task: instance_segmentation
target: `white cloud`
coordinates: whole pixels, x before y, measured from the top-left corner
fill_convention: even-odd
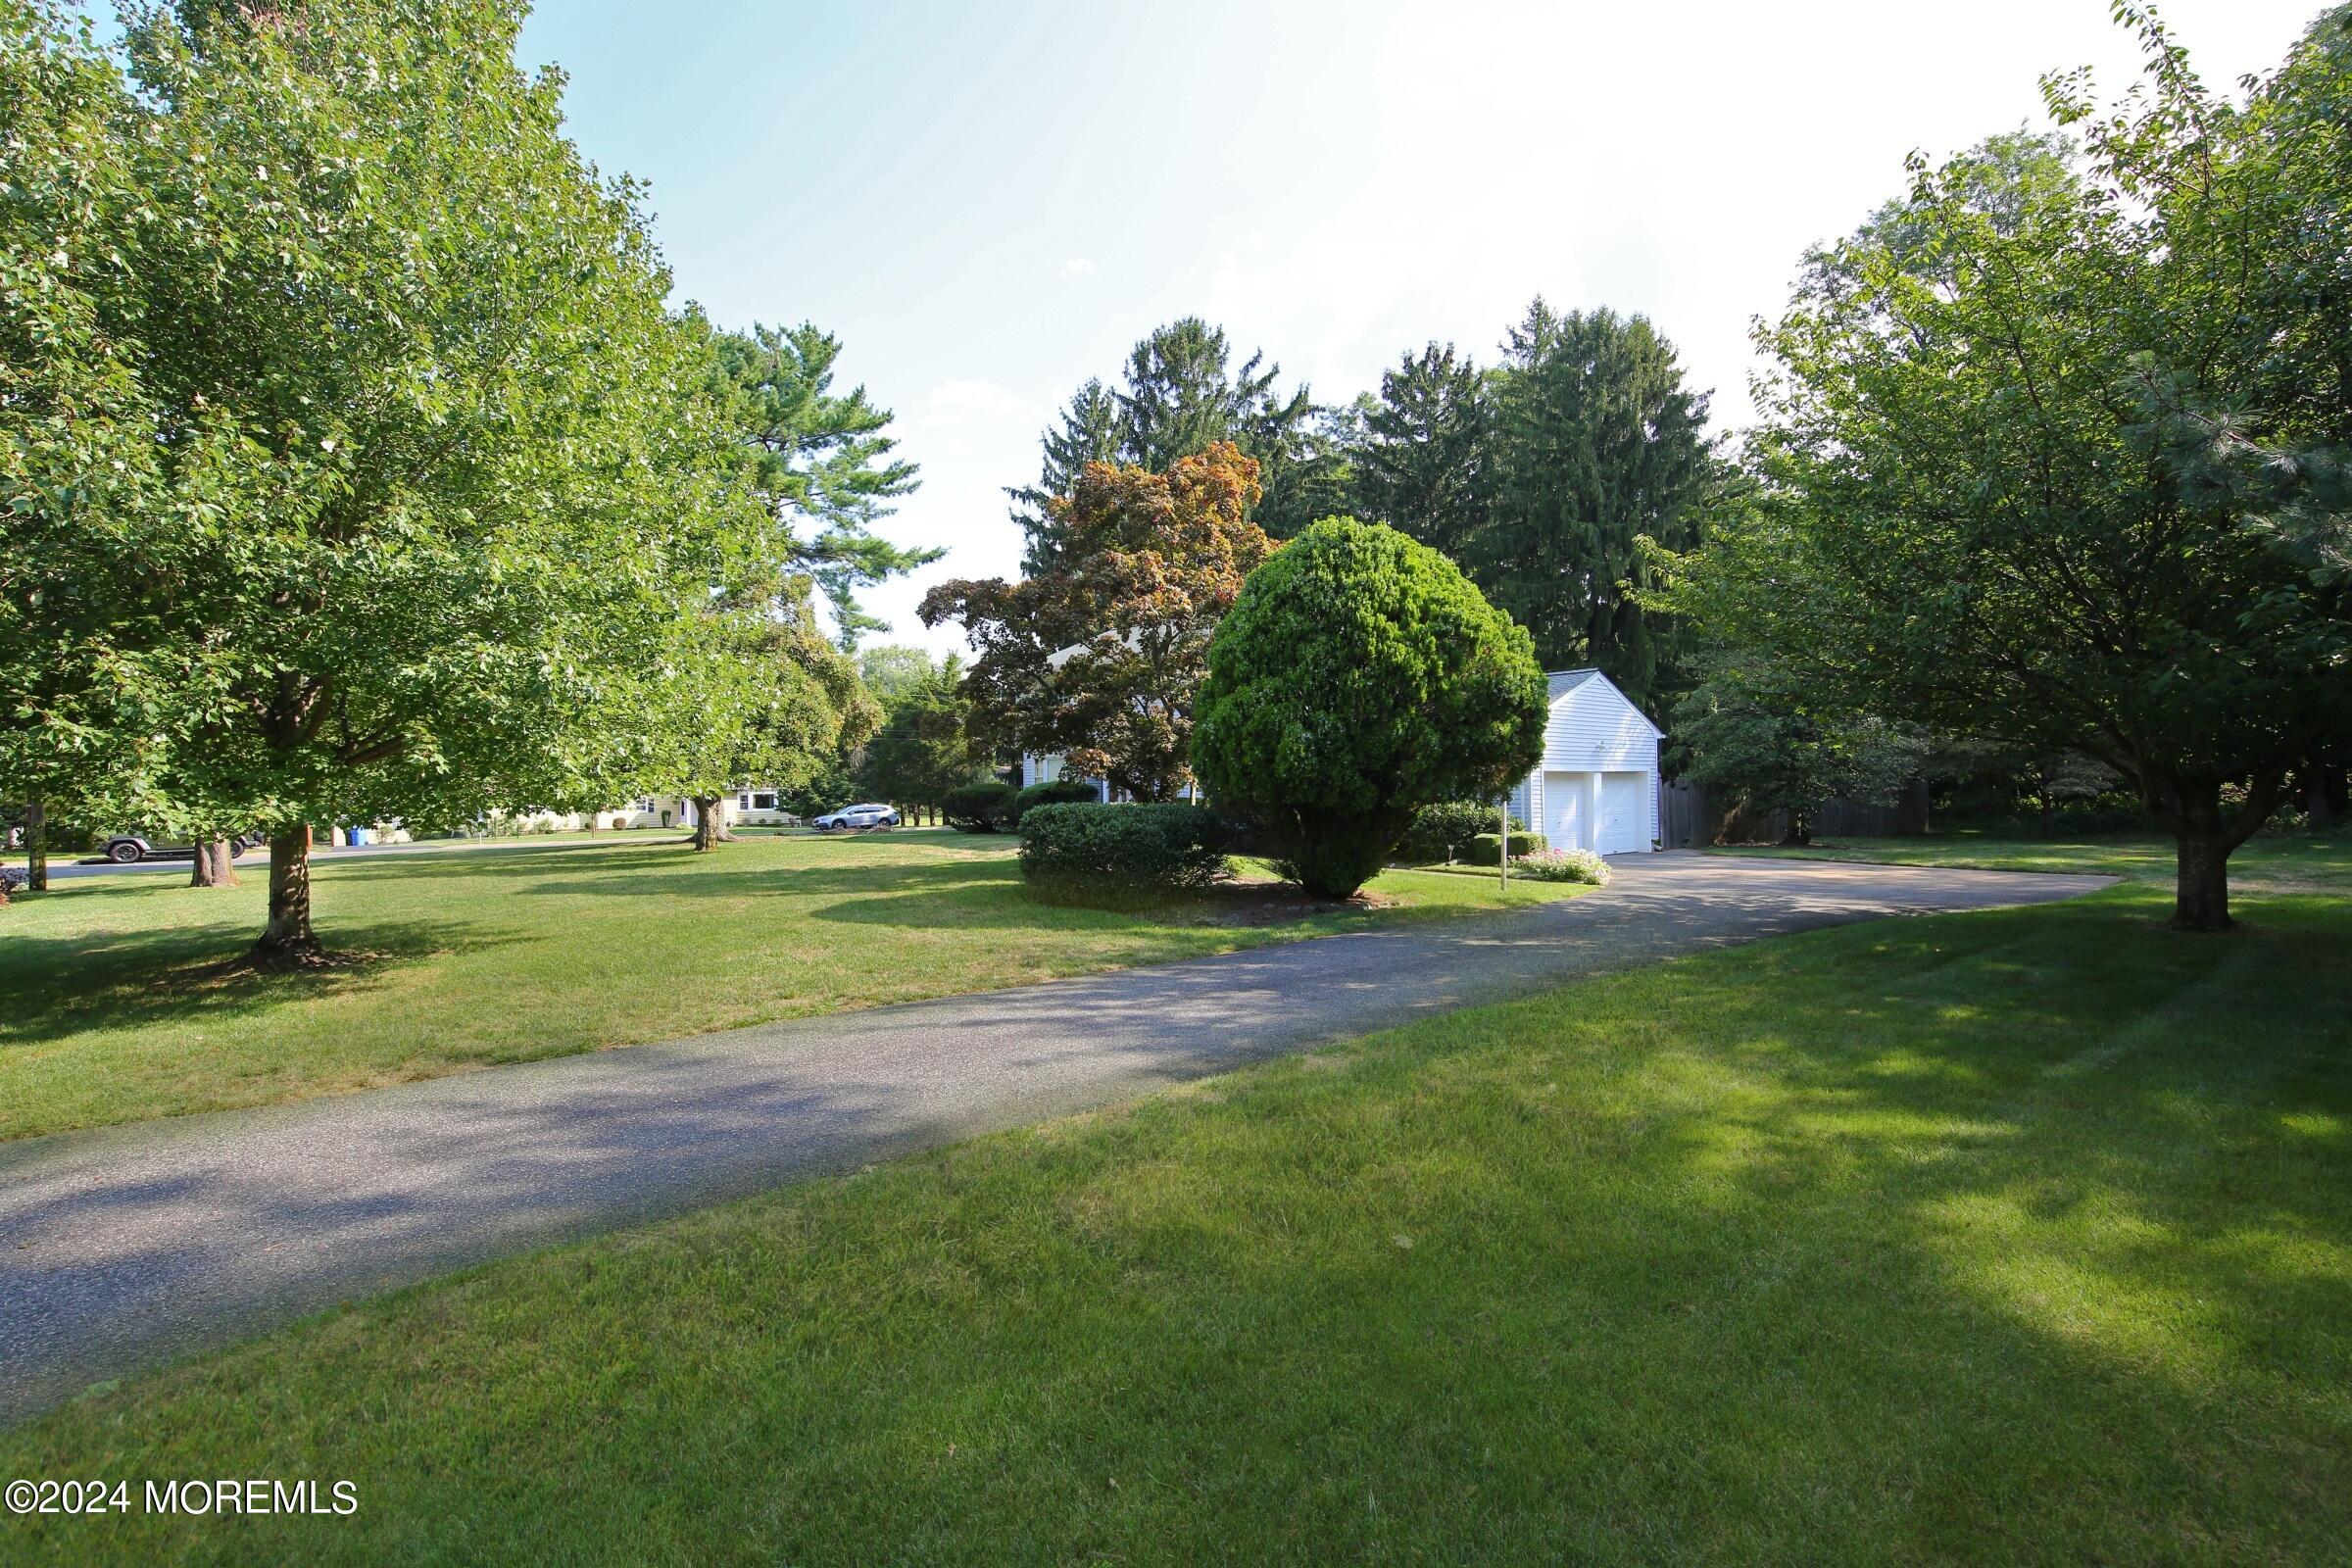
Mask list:
[[[1063,276],[1076,276],[1094,273],[1097,270],[1096,264],[1084,257],[1072,257],[1063,263],[1060,270]]]

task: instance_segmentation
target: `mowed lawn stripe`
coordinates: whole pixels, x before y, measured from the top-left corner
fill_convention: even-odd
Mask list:
[[[2341,1561],[2352,1532],[2352,904],[2317,899],[2247,901],[2248,930],[2219,939],[2169,932],[2161,894],[2129,888],[2065,905],[1840,927],[1678,960],[1413,1026],[1107,1112],[982,1141],[422,1287],[75,1404],[0,1440],[7,1474],[303,1474],[357,1480],[365,1503],[350,1520],[14,1521],[23,1556],[332,1561],[1497,1562]]]
[[[608,842],[325,862],[317,873],[319,928],[328,945],[364,956],[364,961],[318,974],[271,975],[225,971],[262,928],[267,878],[250,870],[236,890],[195,890],[159,876],[76,879],[0,912],[0,1139],[292,1100],[773,1020],[1003,987],[1385,924],[1517,906],[1577,895],[1577,886],[1392,871],[1372,885],[1382,908],[1329,912],[1263,926],[1233,923],[1197,905],[1127,914],[1037,905],[1023,894],[1011,840],[925,832],[839,839],[754,836],[698,857],[674,833],[609,835]]]

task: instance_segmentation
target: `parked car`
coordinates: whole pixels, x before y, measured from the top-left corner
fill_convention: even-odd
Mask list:
[[[900,814],[884,804],[867,803],[848,806],[813,818],[812,824],[818,832],[895,828],[901,825]]]
[[[105,857],[118,863],[128,864],[147,859],[175,858],[193,858],[197,849],[193,843],[162,840],[143,833],[131,833],[109,837],[103,846]],[[231,858],[240,857],[249,846],[262,840],[260,834],[240,834],[229,839]]]

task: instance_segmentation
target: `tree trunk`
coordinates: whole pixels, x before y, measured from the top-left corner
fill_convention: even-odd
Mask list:
[[[2176,928],[2193,931],[2223,931],[2233,925],[2229,908],[2228,862],[2230,849],[2219,836],[2181,836],[2178,837],[2176,908],[2173,923]]]
[[[698,853],[713,850],[719,843],[732,841],[734,837],[721,818],[719,810],[719,798],[692,798],[697,816],[692,843]]]
[[[2175,835],[2177,846],[2177,893],[2173,926],[2185,931],[2216,932],[2232,928],[2228,886],[2228,858],[2233,851],[2263,825],[2281,797],[2287,775],[2284,768],[2255,774],[2244,799],[2232,812],[2224,810],[2221,779],[2208,776],[2184,776],[2149,768],[2138,781],[2142,800],[2161,823]]]
[[[2326,831],[2333,826],[2337,818],[2331,775],[2335,771],[2319,762],[2306,762],[2297,773],[2304,797],[2308,827],[2315,831]]]
[[[46,815],[44,803],[36,799],[27,802],[24,814],[25,845],[28,858],[26,892],[46,892],[49,884],[46,837]]]
[[[258,967],[276,969],[309,967],[321,963],[326,956],[312,927],[310,861],[312,831],[308,822],[277,829],[271,834],[269,875],[270,899],[268,925],[250,956]]]
[[[239,884],[228,841],[223,839],[198,840],[195,848],[190,887],[231,887]]]

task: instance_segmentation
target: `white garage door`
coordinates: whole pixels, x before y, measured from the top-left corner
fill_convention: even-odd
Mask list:
[[[1545,772],[1544,788],[1544,821],[1536,826],[1550,846],[1560,848],[1592,848],[1593,774],[1587,772]]]
[[[1603,855],[1646,851],[1651,842],[1645,794],[1649,775],[1640,772],[1608,772],[1600,775],[1600,783],[1596,848]]]

